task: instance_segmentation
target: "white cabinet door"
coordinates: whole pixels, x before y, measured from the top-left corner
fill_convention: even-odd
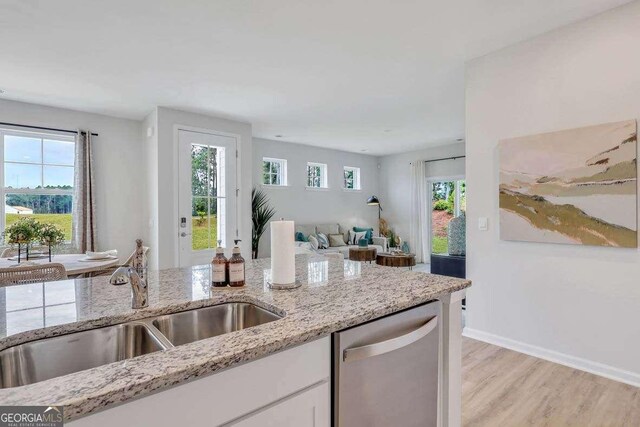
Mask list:
[[[229,426],[238,427],[330,427],[330,396],[329,383],[326,382],[300,392],[290,397],[275,403],[253,414],[247,416],[235,422],[230,423]]]
[[[330,376],[331,368],[330,337],[323,338],[295,347],[192,381],[92,414],[65,424],[71,427],[111,427],[115,426],[156,427],[209,427],[233,424],[265,412],[289,399],[296,399],[297,404],[283,406],[272,415],[287,420],[288,410],[292,411],[292,422],[286,421],[276,425],[280,427],[293,426],[329,426],[329,386]],[[295,421],[309,411],[316,411],[317,422],[310,418],[316,424],[299,423]],[[323,388],[324,397],[312,391],[317,388]],[[239,425],[272,425],[259,423]]]

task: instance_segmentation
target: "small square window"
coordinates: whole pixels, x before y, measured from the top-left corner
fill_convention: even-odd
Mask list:
[[[307,165],[307,187],[312,188],[328,188],[327,179],[327,165],[325,164],[309,162]]]
[[[355,167],[351,167],[345,166],[344,169],[344,180],[343,182],[345,190],[361,190],[360,183],[360,168]]]
[[[263,158],[263,169],[262,173],[263,177],[263,181],[262,181],[264,185],[282,186],[287,186],[287,161],[283,159],[267,158]]]

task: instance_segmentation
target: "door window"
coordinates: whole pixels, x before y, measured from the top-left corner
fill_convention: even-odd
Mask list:
[[[227,242],[224,224],[226,212],[224,208],[225,204],[225,148],[207,145],[191,143],[192,195],[192,210],[191,214],[192,228],[192,250],[199,250],[216,248],[219,239],[225,247]]]
[[[466,212],[466,180],[451,180],[449,181],[435,181],[431,183],[432,188],[431,223],[431,241],[432,253],[437,254],[445,254],[449,252],[448,231],[449,223],[452,219]]]

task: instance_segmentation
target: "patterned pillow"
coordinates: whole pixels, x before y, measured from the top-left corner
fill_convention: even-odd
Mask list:
[[[353,227],[353,231],[358,232],[366,232],[366,240],[367,238],[369,244],[373,244],[373,239],[372,241],[373,233],[373,228]]]
[[[299,231],[295,233],[295,241],[300,242],[308,242],[308,240],[302,232]]]
[[[312,235],[311,234],[308,238],[312,249],[316,251],[319,247],[319,243],[316,237]]]
[[[361,239],[366,237],[366,231],[358,232],[352,231],[354,230],[349,230],[349,234],[348,243],[350,245],[358,245],[360,240]]]
[[[318,243],[318,248],[321,249],[328,249],[329,247],[329,241],[328,237],[324,234],[322,233],[318,233],[316,237],[317,237]]]

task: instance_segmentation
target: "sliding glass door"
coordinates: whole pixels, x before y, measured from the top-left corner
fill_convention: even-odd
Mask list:
[[[447,179],[445,180],[430,180],[429,182],[431,193],[431,253],[436,254],[447,254],[449,251],[448,233],[449,223],[452,219],[461,215],[466,211],[466,183],[464,179]]]

